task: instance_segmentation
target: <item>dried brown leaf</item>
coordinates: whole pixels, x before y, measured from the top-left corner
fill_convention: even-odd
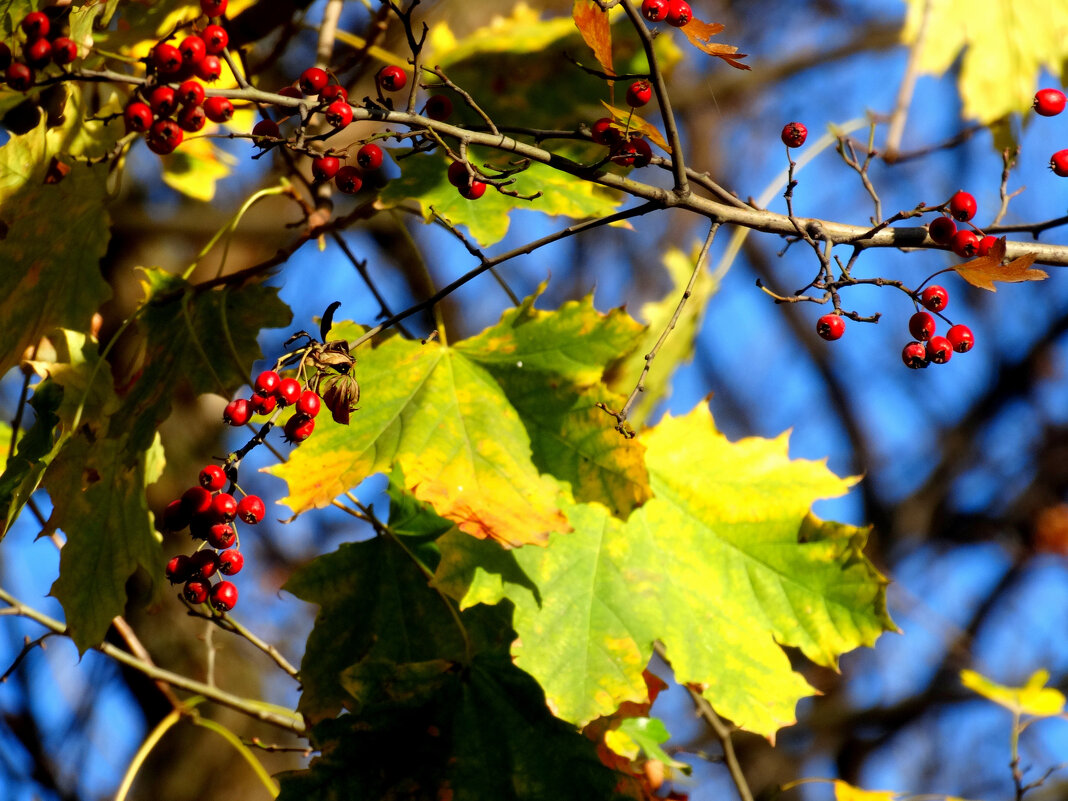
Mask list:
[[[590,47],[603,70],[610,75],[615,75],[612,63],[612,52],[611,29],[607,14],[591,0],[575,0],[573,7],[573,19],[586,44]]]
[[[692,45],[708,54],[722,59],[736,69],[747,70],[752,69],[749,65],[741,63],[739,59],[745,58],[747,54],[738,53],[738,48],[733,46],[711,42],[711,38],[724,30],[724,25],[717,23],[707,23],[694,17],[682,30]]]
[[[1026,254],[1006,264],[1002,264],[1006,251],[1006,240],[1003,236],[992,247],[988,255],[969,261],[954,268],[966,282],[976,287],[990,291],[997,292],[994,282],[1012,283],[1042,280],[1049,277],[1047,272],[1032,267],[1037,255],[1032,253]]]
[[[671,150],[665,138],[655,126],[633,113],[633,109],[622,109],[612,106],[604,101],[600,101],[618,124],[621,130],[626,130],[629,123],[629,129],[639,131],[666,152],[670,154]]]

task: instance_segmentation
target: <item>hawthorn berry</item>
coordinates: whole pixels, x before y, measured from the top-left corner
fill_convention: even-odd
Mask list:
[[[191,514],[188,508],[185,504],[182,499],[176,499],[167,505],[161,515],[160,526],[161,530],[166,531],[179,531],[189,525],[191,520]]]
[[[252,393],[249,402],[255,414],[266,415],[274,411],[277,404],[277,397],[273,394]]]
[[[633,139],[613,146],[610,155],[611,160],[615,163],[625,166],[643,167],[650,163],[652,155],[651,148],[644,139]]]
[[[16,91],[24,92],[30,89],[35,83],[35,72],[28,65],[20,62],[14,62],[7,69],[5,73],[6,82],[10,88]]]
[[[243,567],[244,561],[243,556],[239,550],[227,550],[219,555],[220,564],[219,569],[220,573],[227,575],[233,575],[240,572]]]
[[[1061,177],[1068,177],[1068,149],[1057,151],[1050,159],[1050,169],[1057,175]]]
[[[337,173],[341,166],[338,158],[333,156],[322,156],[313,160],[311,170],[316,181],[327,181],[333,178]]]
[[[641,79],[632,83],[628,89],[626,95],[627,104],[636,108],[644,106],[651,100],[653,91],[651,83],[647,80]]]
[[[358,151],[356,157],[356,162],[361,169],[367,171],[371,171],[379,169],[383,163],[383,151],[379,145],[372,143],[365,143]]]
[[[205,113],[208,119],[216,123],[224,123],[229,121],[232,117],[234,112],[234,108],[231,102],[228,98],[220,97],[212,97],[205,100],[204,105]]]
[[[989,254],[991,249],[997,241],[997,238],[991,235],[985,235],[979,242],[977,251],[977,255],[981,257]]]
[[[671,26],[679,28],[685,27],[693,18],[692,9],[686,0],[668,0],[665,17],[665,21]]]
[[[923,290],[920,297],[920,301],[923,306],[930,311],[939,312],[946,308],[948,301],[948,293],[942,286],[936,285],[932,285]]]
[[[902,352],[902,359],[905,365],[913,369],[923,368],[928,367],[926,346],[919,342],[911,342],[906,344]]]
[[[203,85],[195,80],[191,79],[181,83],[177,91],[177,98],[181,104],[189,106],[194,106],[203,104],[205,100],[205,90]]]
[[[964,222],[973,218],[977,210],[977,204],[974,196],[967,192],[959,189],[951,198],[949,202],[949,207],[951,215],[958,221]]]
[[[351,123],[353,116],[352,108],[346,101],[340,100],[336,100],[328,105],[324,112],[325,119],[333,128],[338,129],[344,128]]]
[[[340,168],[335,176],[335,185],[340,192],[347,194],[355,194],[361,189],[363,181],[362,177],[358,169],[350,165],[347,165]]]
[[[1036,113],[1042,116],[1050,117],[1058,115],[1064,110],[1066,103],[1066,95],[1061,91],[1054,88],[1046,88],[1038,90],[1034,97],[1033,107]]]
[[[195,552],[190,558],[194,575],[204,579],[208,579],[217,572],[219,566],[218,555],[212,550],[205,549]]]
[[[178,48],[165,42],[156,45],[153,49],[151,57],[153,64],[159,72],[165,75],[169,75],[177,72],[182,67],[183,61],[182,56]]]
[[[176,91],[170,86],[162,85],[154,88],[149,95],[149,104],[152,110],[158,115],[164,117],[171,115],[176,109],[178,105],[178,99]]]
[[[641,8],[642,13],[646,20],[653,22],[658,22],[664,20],[667,14],[668,0],[643,0]]]
[[[304,390],[296,404],[296,411],[309,417],[315,417],[318,413],[321,407],[321,400],[315,392],[310,390]]]
[[[184,38],[178,46],[183,62],[187,66],[193,66],[199,63],[207,54],[206,43],[200,36],[193,34]]]
[[[595,121],[591,127],[591,138],[595,143],[603,145],[610,145],[620,140],[620,133],[618,129],[614,127],[612,118],[604,117]]]
[[[202,12],[205,16],[212,17],[222,16],[225,12],[228,4],[228,0],[200,0],[200,4]]]
[[[208,583],[197,579],[186,581],[183,591],[183,595],[186,600],[193,604],[199,604],[203,603],[207,600],[209,592],[209,587]]]
[[[459,187],[459,192],[465,199],[472,200],[476,200],[482,197],[485,193],[487,184],[481,181],[474,180],[468,185]]]
[[[335,84],[331,84],[324,87],[320,93],[320,100],[325,103],[330,103],[337,100],[347,101],[348,93],[342,86]]]
[[[957,352],[963,353],[971,350],[974,345],[974,337],[970,328],[962,324],[958,324],[951,327],[946,334],[946,338],[950,343],[953,349]]]
[[[300,382],[294,378],[288,377],[282,379],[275,391],[275,396],[282,407],[294,404],[298,401],[302,393],[302,388]]]
[[[321,91],[329,82],[329,77],[325,70],[317,67],[310,67],[303,72],[298,80],[299,89],[307,96],[315,96],[319,95]]]
[[[951,250],[957,255],[963,258],[970,258],[977,253],[979,246],[979,237],[972,231],[968,229],[963,229],[956,232],[951,239],[950,246]]]
[[[228,480],[225,472],[220,465],[210,464],[201,469],[198,479],[201,486],[210,491],[219,491],[226,485]]]
[[[146,131],[151,127],[153,119],[153,113],[150,107],[142,102],[136,101],[128,104],[124,111],[124,119],[127,132],[133,132],[142,133]]]
[[[226,29],[219,25],[212,24],[207,26],[203,31],[201,37],[205,44],[206,53],[213,55],[220,55],[227,46],[229,39]]]
[[[217,521],[227,523],[233,520],[236,515],[237,503],[236,499],[228,493],[219,493],[213,497],[211,504],[211,513]]]
[[[246,523],[254,525],[260,522],[265,516],[265,506],[261,498],[256,495],[246,495],[237,503],[237,517]]]
[[[210,591],[210,602],[212,607],[217,611],[224,612],[232,610],[236,603],[238,598],[238,592],[236,586],[232,583],[228,581],[222,581],[212,587]]]
[[[276,391],[281,380],[281,378],[278,373],[272,370],[267,370],[259,373],[254,381],[253,386],[254,392],[265,395],[272,394]]]
[[[5,42],[0,42],[0,70],[5,70],[12,64],[12,53],[10,48]]]
[[[928,225],[928,233],[931,239],[936,243],[942,245],[947,245],[957,231],[957,226],[953,219],[947,216],[939,216]]]
[[[224,550],[231,547],[236,540],[236,532],[232,526],[227,523],[215,523],[210,526],[207,531],[206,538],[209,544],[214,548],[220,550]]]
[[[305,441],[313,433],[315,422],[313,418],[298,413],[291,417],[286,423],[284,428],[285,438],[285,442],[296,443]]]
[[[253,137],[273,138],[275,139],[280,138],[280,131],[277,123],[269,119],[263,119],[256,123],[252,130]],[[256,141],[257,146],[264,147],[268,143]]]
[[[235,399],[226,406],[223,413],[223,420],[226,424],[234,426],[241,426],[248,422],[252,415],[252,411],[249,401],[245,399]]]
[[[168,119],[161,119],[153,123],[146,137],[147,146],[154,152],[160,155],[165,155],[173,152],[182,141],[184,135],[181,128],[173,121]]]
[[[24,59],[29,66],[35,69],[41,69],[48,65],[52,59],[52,49],[50,41],[42,38],[34,41],[23,48],[23,55]]]
[[[796,122],[789,122],[783,128],[781,134],[781,141],[788,147],[794,148],[802,146],[807,138],[807,128],[802,123]]]
[[[820,317],[817,322],[816,329],[818,335],[822,338],[828,341],[832,341],[840,339],[844,332],[845,328],[845,320],[841,315],[830,313]]]
[[[177,118],[178,125],[186,132],[196,132],[202,130],[206,123],[206,114],[202,106],[198,105],[190,105],[182,108],[179,112]]]
[[[384,91],[391,92],[395,92],[400,90],[407,84],[407,75],[405,71],[398,66],[392,65],[381,67],[376,76],[377,83]]]
[[[214,55],[205,55],[200,61],[195,64],[195,74],[202,80],[207,83],[213,83],[221,77],[222,73],[222,63],[218,56]]]
[[[168,579],[172,584],[185,582],[190,578],[192,570],[191,559],[186,555],[182,554],[171,558],[166,565],[165,574]]]
[[[452,162],[449,166],[447,172],[447,176],[449,183],[458,188],[468,185],[472,178],[465,162]]]
[[[191,516],[206,513],[211,509],[213,493],[201,486],[197,485],[186,490],[181,497],[181,501],[187,511]]]
[[[38,11],[27,13],[20,23],[20,27],[26,35],[28,40],[35,40],[47,36],[50,30],[50,21],[48,17],[45,13]]]
[[[927,342],[926,349],[926,356],[929,361],[936,364],[942,364],[948,362],[952,356],[953,348],[950,342],[946,337],[940,336],[934,336]]]
[[[77,57],[78,53],[76,43],[67,37],[59,37],[51,42],[51,56],[54,63],[61,66],[72,63]]]
[[[918,311],[909,319],[909,331],[915,339],[923,342],[927,341],[935,334],[936,328],[936,322],[933,316],[927,312],[923,311]]]
[[[453,111],[453,105],[451,100],[447,95],[441,94],[431,96],[426,102],[425,107],[426,116],[437,121],[443,121],[448,119],[451,115]]]

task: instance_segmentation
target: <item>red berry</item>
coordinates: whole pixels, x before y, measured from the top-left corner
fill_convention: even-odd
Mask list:
[[[952,218],[945,216],[939,216],[928,225],[928,233],[931,239],[936,243],[942,245],[948,244],[957,230],[956,224]]]
[[[950,242],[950,249],[957,255],[963,258],[970,258],[976,255],[979,247],[979,238],[972,230],[964,229],[956,232],[953,236]]]
[[[195,552],[191,557],[191,561],[194,575],[204,579],[208,579],[217,572],[219,565],[218,555],[212,550],[205,549]]]
[[[267,119],[258,121],[252,130],[253,137],[276,138],[280,138],[280,133],[278,125],[273,120]],[[259,146],[263,147],[266,143],[256,142]]]
[[[148,130],[151,126],[153,119],[153,114],[151,108],[146,104],[142,102],[132,102],[124,109],[124,118],[127,132],[133,132],[142,133]]]
[[[310,67],[303,72],[298,81],[299,86],[304,95],[309,96],[315,96],[319,95],[321,91],[329,82],[329,76],[323,69],[316,67]]]
[[[265,516],[265,506],[261,498],[255,495],[246,495],[237,503],[237,517],[246,523],[254,525],[260,522]]]
[[[693,17],[692,11],[690,5],[684,0],[668,0],[665,18],[665,21],[671,26],[680,28],[685,26],[690,22]]]
[[[228,424],[234,426],[241,426],[248,422],[251,417],[252,413],[251,407],[248,401],[244,399],[237,399],[230,402],[223,411],[223,421]]]
[[[277,400],[274,394],[266,395],[259,393],[253,393],[249,400],[252,409],[255,414],[266,415],[274,411],[277,403]]]
[[[177,91],[177,96],[180,103],[189,106],[194,106],[203,104],[205,100],[205,90],[202,84],[195,80],[191,79],[181,83]]]
[[[5,42],[0,42],[0,70],[5,70],[12,64],[12,53],[10,48]]]
[[[275,391],[275,395],[280,405],[285,406],[292,405],[298,401],[302,393],[302,387],[299,381],[294,378],[288,377],[282,379]]]
[[[253,391],[264,395],[272,394],[276,391],[281,379],[277,372],[269,369],[258,374],[254,382],[253,387]]]
[[[335,177],[335,184],[338,190],[346,194],[354,194],[358,192],[362,186],[362,177],[358,169],[350,165],[347,165],[340,168]]]
[[[938,336],[934,336],[927,342],[926,349],[926,354],[928,361],[937,364],[942,364],[948,362],[952,355],[953,348],[950,342],[946,337]]]
[[[314,419],[302,414],[296,414],[287,421],[284,429],[285,437],[285,441],[293,443],[305,441],[313,432],[315,423]]]
[[[238,597],[238,592],[234,584],[228,581],[222,581],[212,587],[210,594],[210,602],[212,607],[217,611],[224,612],[231,610],[236,604]]]
[[[807,128],[802,123],[796,122],[790,122],[783,127],[781,134],[781,141],[788,147],[799,147],[803,145],[807,138]]]
[[[920,297],[920,301],[923,306],[931,311],[939,312],[946,308],[948,301],[948,293],[944,288],[938,285],[933,285],[924,289]]]
[[[336,100],[328,105],[324,112],[325,119],[333,128],[338,129],[344,128],[351,123],[353,116],[353,112],[352,108],[346,101],[340,100]]]
[[[234,575],[241,571],[244,561],[243,556],[239,550],[229,550],[219,555],[220,564],[219,571],[225,575]]]
[[[231,494],[227,493],[219,493],[213,497],[211,504],[211,511],[216,521],[227,523],[233,520],[236,515],[237,507],[237,502]]]
[[[219,491],[226,485],[228,480],[222,467],[214,464],[210,464],[201,469],[199,476],[199,482],[201,486],[210,491]]]
[[[222,97],[210,97],[204,103],[204,107],[205,113],[209,120],[218,123],[224,123],[228,121],[232,118],[234,111],[233,105],[229,99]]]
[[[969,193],[959,189],[951,198],[949,204],[950,212],[955,219],[962,222],[967,221],[973,218],[977,210],[977,204],[975,198]]]
[[[29,40],[33,40],[47,36],[50,30],[50,21],[47,15],[39,11],[27,13],[20,22],[20,26]]]
[[[54,63],[61,66],[71,63],[77,58],[78,52],[76,43],[66,37],[59,37],[51,42],[51,55]]]
[[[621,136],[620,131],[613,126],[613,119],[605,117],[595,121],[591,127],[591,137],[594,142],[603,145],[611,145],[620,140]]]
[[[950,343],[953,349],[958,352],[963,353],[971,350],[974,344],[974,337],[972,332],[969,327],[961,324],[953,325],[947,332],[946,338]]]
[[[341,166],[338,158],[331,156],[323,156],[313,160],[312,165],[312,173],[316,181],[327,181],[333,178],[337,173]]]
[[[668,0],[643,0],[641,8],[642,13],[646,20],[653,22],[658,22],[664,20],[667,14]]]
[[[165,75],[169,75],[175,73],[181,68],[183,63],[182,56],[177,47],[164,42],[158,44],[153,48],[152,55],[152,61],[157,70]]]
[[[979,242],[977,253],[980,257],[989,255],[991,249],[997,241],[997,238],[991,235],[985,235]]]
[[[206,114],[202,106],[196,105],[186,106],[179,111],[177,118],[178,125],[186,132],[196,132],[202,130],[206,123]]]
[[[347,101],[348,94],[344,87],[336,84],[331,84],[324,87],[320,93],[320,100],[325,103],[330,103],[337,100]]]
[[[183,62],[187,66],[193,66],[197,64],[204,58],[207,53],[205,41],[201,37],[194,34],[186,37],[178,46]]]
[[[33,86],[35,81],[35,72],[27,65],[20,62],[15,62],[8,67],[5,74],[7,84],[15,91],[25,92]]]
[[[314,392],[310,390],[304,390],[296,403],[296,411],[299,413],[309,417],[315,417],[318,413],[321,407],[321,401],[318,395]]]
[[[426,116],[433,120],[442,121],[447,120],[451,115],[453,111],[453,105],[451,99],[447,96],[443,94],[432,95],[426,102],[425,109]]]
[[[1051,157],[1050,164],[1050,169],[1057,175],[1061,177],[1068,177],[1068,149],[1058,151]]]
[[[376,77],[378,84],[384,91],[391,92],[395,92],[400,90],[407,84],[407,77],[406,73],[401,67],[390,65],[380,69]]]
[[[228,44],[228,32],[221,26],[213,24],[207,26],[202,33],[202,38],[205,44],[206,54],[220,55]]]
[[[928,364],[926,355],[927,353],[925,346],[919,342],[910,342],[904,348],[902,352],[902,359],[905,365],[913,369],[926,368]]]
[[[218,56],[214,55],[205,55],[195,66],[195,74],[202,80],[207,83],[212,83],[218,80],[222,74],[222,63]]]
[[[1049,117],[1058,115],[1064,110],[1066,103],[1066,95],[1061,91],[1054,88],[1046,88],[1038,90],[1035,95],[1033,105],[1034,110],[1038,115]]]
[[[450,184],[457,187],[467,186],[471,179],[471,175],[468,171],[466,163],[462,162],[452,162],[447,171],[447,177]]]
[[[203,14],[209,17],[215,17],[222,16],[225,12],[228,4],[228,0],[201,0],[200,4]]]
[[[161,515],[161,530],[170,532],[179,531],[189,525],[192,515],[182,499],[177,499],[168,504]]]
[[[626,95],[627,104],[635,108],[644,106],[651,100],[653,92],[652,84],[647,80],[641,79],[632,83],[628,89]]]
[[[482,197],[486,190],[486,185],[483,181],[473,180],[469,186],[465,186],[459,187],[459,193],[465,198],[469,200],[476,200]]]
[[[840,339],[844,332],[845,328],[845,319],[840,315],[831,313],[822,316],[818,319],[816,329],[818,335],[822,338],[828,341],[832,341]]]
[[[184,135],[181,129],[174,121],[167,119],[161,119],[153,123],[146,137],[147,146],[154,152],[160,155],[165,155],[173,152],[182,141]]]
[[[169,86],[163,85],[154,88],[149,95],[149,104],[151,108],[157,115],[165,117],[170,115],[176,110],[178,103],[178,99],[176,91]]]
[[[231,547],[236,540],[236,533],[232,526],[227,523],[216,523],[211,525],[207,532],[206,539],[211,546],[219,550],[224,550]]]
[[[912,315],[909,321],[909,330],[913,337],[922,342],[929,340],[934,334],[936,330],[936,322],[933,316],[927,312],[919,311]]]
[[[646,166],[651,162],[652,154],[651,147],[645,139],[634,139],[613,147],[611,158],[615,163],[638,168]]]
[[[183,494],[181,500],[185,508],[190,515],[202,514],[210,510],[212,503],[212,493],[200,485],[187,489]]]
[[[361,169],[367,171],[371,171],[379,169],[383,163],[383,151],[377,144],[371,143],[366,143],[358,151],[356,157],[356,162]]]
[[[34,41],[23,47],[23,55],[24,59],[29,66],[35,69],[40,69],[48,65],[52,59],[52,47],[50,41],[42,38]]]
[[[203,603],[207,600],[209,592],[209,587],[208,583],[203,581],[194,579],[187,582],[183,590],[183,595],[187,601],[193,604],[199,604]]]
[[[165,572],[168,579],[171,583],[180,583],[184,582],[190,578],[192,565],[189,557],[183,554],[174,557],[168,561]]]

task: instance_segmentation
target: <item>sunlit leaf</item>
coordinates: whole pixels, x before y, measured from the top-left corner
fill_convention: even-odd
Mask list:
[[[575,24],[587,45],[590,47],[602,68],[609,75],[615,74],[612,64],[612,43],[611,28],[608,13],[603,10],[592,0],[575,0],[572,13]]]
[[[214,197],[217,182],[229,175],[236,161],[234,157],[214,145],[210,138],[187,138],[174,153],[161,158],[163,181],[174,189],[194,199],[206,202]]]
[[[750,66],[741,62],[740,59],[745,58],[747,54],[739,53],[737,47],[724,44],[711,42],[711,38],[724,30],[724,26],[719,23],[706,23],[694,17],[681,29],[692,45],[707,54],[720,58],[734,68],[742,70],[751,70]]]
[[[1042,280],[1049,277],[1045,271],[1032,267],[1037,257],[1036,254],[1028,253],[1002,265],[1006,249],[1006,241],[1004,236],[994,244],[988,255],[980,257],[954,267],[957,273],[970,284],[978,288],[996,292],[995,282],[1013,283]]]
[[[659,760],[669,766],[686,774],[691,772],[690,766],[683,762],[673,759],[661,746],[670,739],[670,734],[662,720],[652,717],[635,717],[624,719],[615,731],[631,740],[647,758]],[[605,741],[608,742],[608,734]]]
[[[602,101],[602,105],[616,122],[621,130],[636,130],[641,132],[668,154],[672,152],[664,136],[657,127],[635,114],[633,109],[624,109],[615,107],[606,102]]]
[[[1050,717],[1059,715],[1063,712],[1066,701],[1065,695],[1057,689],[1046,686],[1050,676],[1049,671],[1043,669],[1034,672],[1023,687],[1014,687],[998,684],[974,671],[968,670],[961,670],[961,680],[965,687],[1002,706],[1016,714],[1024,714],[1040,717]]]
[[[894,801],[902,795],[892,791],[868,791],[853,786],[841,780],[833,780],[835,801]]]

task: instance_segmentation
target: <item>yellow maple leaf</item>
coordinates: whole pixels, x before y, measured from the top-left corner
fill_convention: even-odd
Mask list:
[[[1023,687],[1012,687],[999,684],[972,670],[961,670],[961,680],[964,686],[1017,714],[1026,714],[1038,717],[1050,717],[1058,715],[1063,711],[1066,701],[1065,695],[1058,690],[1044,686],[1049,679],[1049,671],[1039,670],[1032,674]]]

